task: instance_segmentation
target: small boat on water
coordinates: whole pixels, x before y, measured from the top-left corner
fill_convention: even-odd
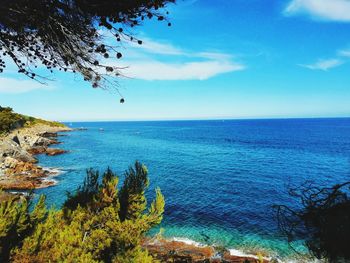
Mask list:
[[[100,130],[101,132],[105,130],[103,128],[99,128],[99,132]]]

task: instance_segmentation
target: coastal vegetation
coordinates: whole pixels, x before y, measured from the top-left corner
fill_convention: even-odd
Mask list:
[[[28,116],[17,113],[14,112],[12,108],[8,107],[4,107],[0,106],[0,135],[6,134],[7,133],[15,129],[25,127],[31,127],[38,124],[47,125],[53,127],[65,127],[65,125],[61,123],[57,122],[49,121],[44,120]]]
[[[107,169],[101,176],[99,172],[91,169],[87,171],[87,175],[83,184],[73,193],[69,193],[66,201],[61,209],[48,209],[45,205],[45,196],[40,197],[33,209],[31,209],[31,201],[24,198],[13,197],[0,203],[0,261],[5,262],[9,261],[14,262],[152,262],[152,257],[141,246],[142,239],[148,230],[161,222],[164,210],[164,198],[160,190],[156,189],[155,198],[148,208],[145,192],[149,185],[148,172],[146,167],[137,161],[134,166],[126,170],[123,186],[118,190],[119,177],[111,169]]]
[[[16,128],[23,127],[26,121],[24,117],[24,116],[21,115],[13,112],[12,108],[6,107],[1,107],[0,105],[0,135],[10,131]]]

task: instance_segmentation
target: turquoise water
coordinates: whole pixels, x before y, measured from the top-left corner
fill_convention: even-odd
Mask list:
[[[350,179],[350,119],[289,119],[285,120],[242,120],[208,121],[121,122],[73,123],[72,128],[87,127],[87,131],[74,131],[59,138],[63,143],[61,147],[72,152],[55,157],[39,156],[41,166],[58,168],[65,172],[54,179],[59,182],[56,186],[36,191],[47,195],[48,203],[60,206],[64,200],[66,191],[73,191],[84,179],[86,169],[91,167],[102,170],[109,166],[122,175],[124,170],[137,159],[148,165],[151,184],[148,195],[151,199],[154,194],[153,189],[159,185],[166,198],[166,210],[162,226],[165,237],[181,237],[191,239],[199,242],[226,246],[227,248],[244,249],[252,252],[262,250],[281,255],[288,255],[292,252],[284,239],[278,235],[272,204],[281,204],[296,205],[295,201],[288,196],[286,188],[288,184],[301,185],[308,179],[320,186],[327,186]]]

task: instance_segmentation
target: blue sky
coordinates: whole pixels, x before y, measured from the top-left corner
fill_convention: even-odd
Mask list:
[[[145,42],[141,46],[125,45],[123,60],[114,62],[129,67],[122,72],[127,78],[119,79],[119,89],[127,101],[123,104],[119,104],[120,97],[113,89],[109,91],[94,89],[77,75],[56,72],[50,77],[56,80],[43,85],[18,75],[12,66],[0,76],[0,105],[10,106],[19,112],[48,119],[69,121],[88,120],[130,120],[244,118],[336,117],[350,116],[350,0],[343,0],[182,0],[168,7],[172,26],[155,21],[148,21],[132,32]]]

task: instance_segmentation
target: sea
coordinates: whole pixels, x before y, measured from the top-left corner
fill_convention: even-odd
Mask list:
[[[83,182],[88,168],[93,168],[102,171],[109,167],[116,171],[122,182],[124,177],[124,171],[137,160],[145,164],[149,169],[150,185],[147,195],[150,201],[154,196],[154,188],[159,187],[164,195],[166,202],[164,218],[160,226],[148,233],[152,235],[161,231],[164,237],[204,245],[208,244],[229,249],[234,253],[262,254],[286,259],[295,257],[295,253],[285,238],[278,230],[274,205],[287,205],[292,208],[299,208],[299,201],[288,194],[288,188],[301,186],[308,182],[320,187],[330,186],[350,180],[350,118],[322,118],[318,119],[280,119],[234,120],[161,121],[113,122],[82,122],[66,123],[72,128],[83,128],[87,129],[60,134],[59,140],[63,143],[58,147],[68,150],[69,153],[51,157],[39,155],[39,165],[62,171],[52,179],[58,183],[50,188],[36,190],[36,194],[46,194],[48,206],[60,207],[66,198],[67,191],[73,192]],[[306,249],[301,241],[292,245],[300,252],[306,253]]]

